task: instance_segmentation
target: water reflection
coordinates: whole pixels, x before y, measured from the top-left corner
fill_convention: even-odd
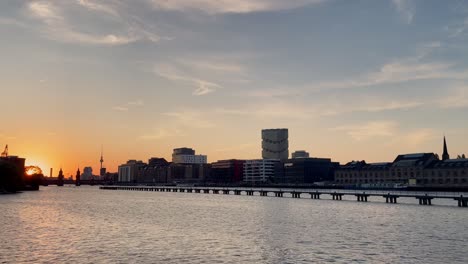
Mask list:
[[[65,262],[82,263],[185,263],[292,263],[330,262],[343,263],[358,262],[383,263],[468,263],[465,243],[468,239],[467,209],[453,206],[417,206],[414,200],[400,200],[411,204],[387,204],[380,202],[358,203],[354,201],[342,201],[203,194],[117,191],[101,191],[94,187],[48,187],[39,192],[0,197],[0,235],[0,262],[38,263],[61,263]]]

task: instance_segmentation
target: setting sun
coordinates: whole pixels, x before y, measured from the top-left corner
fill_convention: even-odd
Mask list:
[[[25,169],[25,171],[26,175],[31,176],[31,175],[42,174],[42,171],[40,167],[36,166],[27,166]]]

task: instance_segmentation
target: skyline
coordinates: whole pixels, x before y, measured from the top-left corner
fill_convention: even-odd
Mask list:
[[[128,159],[147,159],[153,156],[169,158],[173,148],[186,146],[208,156],[209,161],[231,158],[248,159],[261,157],[261,129],[283,127],[289,128],[290,151],[305,150],[315,157],[328,157],[343,163],[357,159],[375,162],[392,160],[397,153],[430,152],[441,154],[444,133],[452,157],[467,152],[468,125],[465,121],[468,107],[468,3],[461,1],[351,1],[328,0],[272,1],[150,1],[7,1],[0,3],[1,62],[3,111],[0,133],[0,146],[9,145],[11,154],[27,157],[27,165],[37,165],[47,172],[51,166],[56,172],[61,165],[72,176],[77,167],[91,166],[98,171],[101,146],[104,145],[104,166],[113,171]]]

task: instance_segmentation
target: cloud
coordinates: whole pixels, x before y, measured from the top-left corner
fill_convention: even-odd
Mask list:
[[[196,87],[192,94],[198,96],[205,95],[213,92],[220,88],[222,88],[219,84],[212,82],[193,77],[186,73],[182,72],[182,70],[172,65],[166,64],[159,64],[154,67],[153,72],[159,76],[167,79],[173,81],[181,81],[189,84],[192,86]]]
[[[454,29],[449,28],[447,29],[452,31],[452,33],[448,36],[452,38],[453,38],[457,37],[461,35],[468,30],[468,18],[465,18],[463,22],[458,24]]]
[[[164,139],[170,137],[181,137],[186,135],[181,131],[177,129],[158,129],[158,130],[151,134],[146,134],[139,137],[139,139],[144,140],[157,140]]]
[[[387,84],[402,83],[411,81],[435,79],[442,79],[463,80],[468,79],[468,70],[458,71],[453,70],[453,65],[449,63],[439,62],[427,63],[423,63],[407,61],[398,61],[392,63],[386,64],[381,67],[379,71],[369,73],[363,76],[352,79],[337,81],[327,81],[309,85],[309,90],[316,91],[331,89],[336,89],[357,88]]]
[[[207,116],[208,113],[195,110],[183,110],[178,112],[168,112],[161,114],[164,116],[169,117],[168,123],[169,122],[175,127],[191,127],[204,129],[207,128],[212,128],[216,125],[210,121]]]
[[[40,21],[39,27],[44,36],[53,40],[68,43],[91,45],[95,45],[112,46],[129,44],[138,41],[147,40],[152,42],[156,42],[162,39],[159,35],[151,31],[151,28],[137,17],[123,12],[112,6],[94,1],[82,0],[78,0],[73,2],[65,1],[49,1],[41,0],[27,3],[27,12],[28,16]],[[104,22],[113,24],[112,28],[114,32],[102,33],[109,30],[104,29],[98,24],[94,24],[86,28],[82,17],[75,14],[84,9],[90,11],[91,19],[87,20],[100,20]],[[30,27],[37,27],[37,25],[33,25]],[[126,8],[124,6],[119,8]]]
[[[130,109],[128,107],[116,106],[112,108],[113,110],[120,111],[127,111]]]
[[[432,129],[424,128],[420,128],[415,130],[404,132],[385,143],[386,146],[403,146],[407,149],[414,149],[414,151],[421,151],[421,146],[428,142],[440,137],[440,133],[439,133]]]
[[[394,136],[398,129],[398,123],[391,121],[371,121],[371,122],[355,125],[349,125],[336,127],[331,130],[338,131],[343,131],[352,138],[357,141],[367,140],[368,139],[378,137],[390,137]]]
[[[137,101],[132,101],[128,102],[124,105],[120,106],[116,106],[112,108],[113,110],[120,111],[129,111],[130,107],[133,106],[143,106],[144,104],[145,103],[141,100],[135,100]]]
[[[141,100],[136,100],[138,101],[132,101],[127,103],[127,105],[139,106],[143,106],[144,104],[145,103]]]
[[[227,13],[241,13],[260,12],[275,11],[299,8],[305,6],[324,2],[324,0],[294,0],[290,1],[280,0],[172,0],[168,1],[164,0],[151,0],[151,2],[156,9],[159,9],[175,11],[185,11],[196,10],[210,14]]]
[[[413,20],[414,16],[414,11],[411,5],[410,0],[392,0],[392,1],[396,8],[399,13],[404,20],[407,24],[411,24]]]
[[[440,107],[443,108],[463,108],[468,107],[468,87],[461,87],[454,90],[456,91],[452,94],[435,102],[435,105]]]
[[[115,16],[119,16],[119,15],[118,11],[114,8],[108,5],[97,3],[97,1],[83,0],[77,0],[77,3],[82,6],[90,10],[106,13]]]

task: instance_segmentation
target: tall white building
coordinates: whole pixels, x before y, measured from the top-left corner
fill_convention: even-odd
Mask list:
[[[281,162],[277,159],[256,159],[254,160],[246,160],[244,164],[244,174],[243,181],[250,183],[261,183],[266,182],[274,177],[275,177],[275,167]]]
[[[262,129],[262,159],[272,159],[287,160],[289,156],[288,130],[288,129],[283,128],[281,129]]]

